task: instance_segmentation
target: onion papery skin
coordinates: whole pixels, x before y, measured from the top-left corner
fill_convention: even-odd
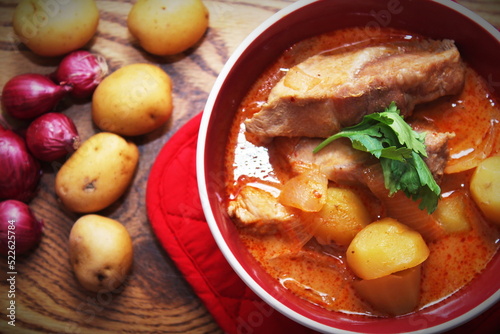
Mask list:
[[[42,237],[44,224],[42,220],[38,220],[28,205],[22,202],[15,200],[7,200],[0,203],[0,253],[3,255],[18,255],[25,254],[39,244]]]
[[[23,138],[17,134],[10,130],[0,129],[0,200],[9,199],[13,199],[25,202],[29,202],[35,195],[42,172],[39,161],[30,153]]]
[[[2,91],[2,104],[6,112],[12,116],[21,119],[31,119],[54,109],[63,97],[67,95],[73,88],[67,85],[57,85],[48,77],[40,74],[32,73],[18,75],[12,78],[6,83]]]
[[[74,152],[80,146],[80,138],[76,127],[73,121],[69,117],[64,114],[54,112],[50,112],[40,116],[33,121],[29,126],[26,133],[26,141],[28,149],[37,159],[48,162],[54,161],[64,157]]]
[[[73,98],[80,99],[90,98],[96,88],[108,73],[108,67],[105,59],[101,56],[82,50],[78,50],[67,55],[61,62],[52,77],[58,83],[62,85],[68,85],[72,87],[70,94]]]

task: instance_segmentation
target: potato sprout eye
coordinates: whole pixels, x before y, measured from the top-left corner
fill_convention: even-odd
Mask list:
[[[90,192],[95,190],[96,188],[94,182],[95,184],[95,180],[94,180],[90,182],[85,185],[84,189],[86,192]]]

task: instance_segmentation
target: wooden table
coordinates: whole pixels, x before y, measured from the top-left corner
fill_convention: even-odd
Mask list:
[[[160,149],[181,126],[202,110],[214,81],[228,58],[245,36],[272,14],[294,1],[290,0],[203,0],[210,12],[210,26],[203,40],[191,52],[169,57],[157,57],[146,54],[132,40],[127,29],[126,19],[133,1],[97,1],[101,16],[98,32],[89,46],[90,50],[105,56],[112,71],[131,63],[146,62],[160,65],[172,78],[174,86],[173,92],[175,108],[172,117],[164,127],[149,134],[134,138],[134,142],[139,146],[141,155],[137,173],[129,190],[121,200],[99,213],[118,220],[127,227],[133,239],[134,249],[134,270],[120,294],[97,295],[86,291],[76,282],[68,260],[68,237],[72,224],[79,216],[60,207],[54,191],[54,180],[59,164],[46,164],[39,194],[30,204],[36,215],[45,221],[44,235],[39,247],[29,255],[16,257],[16,327],[6,325],[6,309],[8,305],[7,260],[0,260],[0,333],[182,333],[222,333],[218,326],[156,239],[147,217],[145,202],[146,185],[149,171]],[[17,1],[0,0],[0,88],[14,75],[29,72],[46,74],[54,71],[59,59],[36,57],[19,42],[13,33],[11,25],[12,15]],[[90,103],[73,104],[65,101],[61,107],[75,122],[83,140],[97,132],[90,118]],[[469,0],[460,2],[478,13],[500,28],[500,6],[497,0]]]

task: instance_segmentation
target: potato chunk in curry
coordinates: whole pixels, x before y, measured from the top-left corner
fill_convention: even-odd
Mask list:
[[[418,305],[420,298],[421,264],[418,266],[379,278],[370,280],[362,280],[353,282],[353,286],[359,296],[365,301],[377,310],[393,316],[408,313],[414,310]]]
[[[414,267],[425,261],[429,255],[429,249],[421,235],[403,224],[391,218],[384,218],[368,225],[356,235],[349,246],[346,254],[347,262],[349,266],[357,276],[363,279],[376,279],[400,271]]]
[[[371,222],[370,214],[357,194],[353,191],[347,188],[329,187],[327,191],[326,202],[319,212],[304,214],[302,218],[309,229],[319,243],[326,245],[333,242],[338,245],[347,247],[358,232]]]
[[[481,162],[477,167],[472,178],[470,188],[472,196],[478,206],[486,217],[496,224],[500,225],[500,156],[493,156]]]

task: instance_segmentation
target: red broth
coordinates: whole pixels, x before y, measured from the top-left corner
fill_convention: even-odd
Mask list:
[[[409,122],[425,121],[432,123],[441,132],[453,132],[457,135],[449,142],[450,160],[441,184],[443,198],[460,196],[465,206],[466,216],[472,228],[469,232],[452,233],[428,244],[431,254],[422,266],[421,297],[417,310],[436,304],[459,290],[478,276],[499,249],[500,231],[495,225],[484,218],[471,198],[469,191],[470,180],[475,164],[489,156],[498,155],[500,151],[500,108],[489,92],[487,84],[471,67],[467,67],[465,89],[457,96],[445,97],[431,103],[418,106]],[[250,252],[270,275],[279,283],[297,295],[329,310],[377,316],[383,315],[359,298],[350,283],[357,279],[346,264],[344,250],[338,247],[323,246],[313,241],[302,245],[300,252],[296,252],[297,244],[292,244],[279,234],[262,236],[251,233],[241,228],[239,236]],[[241,187],[250,184],[277,194],[281,185],[270,161],[269,152],[266,145],[254,145],[255,139],[245,132],[243,122],[260,109],[271,89],[280,79],[288,68],[319,52],[356,45],[368,45],[385,41],[422,37],[387,28],[376,40],[367,40],[363,29],[350,28],[318,36],[301,42],[291,47],[263,73],[242,102],[234,120],[226,154],[227,200],[234,198]],[[374,220],[383,216],[383,208],[373,203],[368,207]]]

